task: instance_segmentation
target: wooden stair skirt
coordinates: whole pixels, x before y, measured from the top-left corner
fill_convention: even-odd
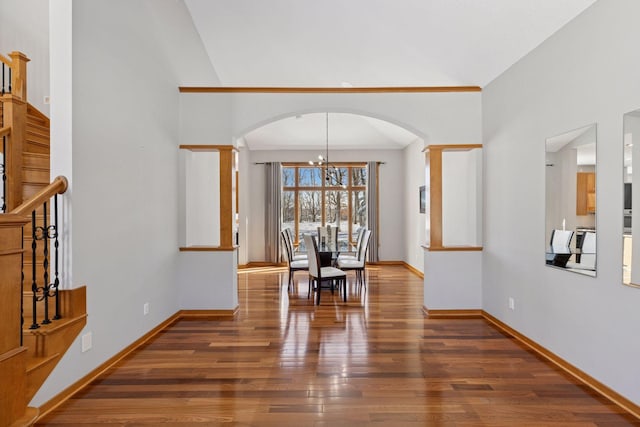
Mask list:
[[[86,324],[86,286],[74,289],[60,291],[60,309],[62,318],[34,330],[29,329],[31,308],[30,296],[24,295],[25,324],[23,331],[23,346],[19,347],[0,356],[0,426],[23,426],[32,425],[38,414],[37,410],[26,406],[40,388],[70,346]],[[15,420],[9,418],[11,414],[23,414]],[[38,320],[42,320],[41,308],[38,308]]]
[[[25,306],[25,321],[23,332],[23,346],[27,348],[26,357],[26,365],[27,381],[26,396],[28,401],[32,399],[67,350],[84,327],[86,323],[86,286],[74,289],[60,291],[60,310],[62,318],[54,321],[37,329],[29,329],[30,321],[26,316],[31,310],[30,306]],[[38,316],[39,322],[43,317],[40,307]],[[50,316],[53,316],[53,307],[50,307]]]

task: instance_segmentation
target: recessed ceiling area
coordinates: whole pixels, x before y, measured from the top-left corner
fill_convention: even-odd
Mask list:
[[[328,119],[328,137],[329,149],[334,150],[365,149],[402,149],[419,137],[401,127],[389,122],[366,116],[344,113],[310,113],[282,119],[268,124],[247,133],[244,137],[244,142],[250,150],[325,150],[327,141],[327,117]]]

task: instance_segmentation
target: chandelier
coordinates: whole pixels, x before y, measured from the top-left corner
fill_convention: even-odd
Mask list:
[[[341,186],[344,190],[348,187],[342,182],[340,170],[329,162],[329,113],[325,112],[325,123],[326,149],[324,157],[322,154],[318,155],[318,161],[316,162],[310,160],[308,164],[313,165],[323,166],[325,185],[330,186]]]

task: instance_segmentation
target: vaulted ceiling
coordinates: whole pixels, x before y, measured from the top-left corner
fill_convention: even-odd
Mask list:
[[[222,86],[300,86],[304,87],[431,86],[474,85],[484,87],[590,5],[596,0],[285,0],[184,0]],[[277,143],[272,140],[266,145]]]

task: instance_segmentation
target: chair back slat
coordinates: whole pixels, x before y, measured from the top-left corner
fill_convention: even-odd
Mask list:
[[[317,227],[317,231],[318,235],[317,245],[322,248],[323,251],[337,251],[338,243],[338,228],[328,224],[324,227]]]
[[[318,248],[314,236],[307,234],[304,235],[304,240],[307,251],[308,262],[309,274],[314,277],[320,277],[320,266],[318,252]]]
[[[581,246],[582,254],[580,258],[580,264],[586,268],[595,270],[596,266],[596,232],[585,232],[582,242]]]
[[[564,230],[554,229],[552,232],[551,241],[551,245],[553,252],[560,253],[565,252],[569,252],[569,248],[574,232],[569,230]]]
[[[293,231],[289,228],[288,227],[283,230],[285,231],[288,238],[288,241],[291,248],[293,251],[295,248],[293,242],[294,242],[294,238]]]
[[[357,256],[359,261],[364,261],[365,259],[371,232],[370,230],[365,230],[361,239],[359,251]]]
[[[356,248],[355,253],[356,251],[356,256],[359,254],[363,239],[364,233],[367,229],[363,227],[362,227],[358,230],[356,238]]]
[[[285,251],[284,251],[287,258],[287,262],[291,262],[293,259],[293,257],[291,249],[290,244],[286,230],[282,230],[284,231],[281,231],[281,235],[284,245]]]

